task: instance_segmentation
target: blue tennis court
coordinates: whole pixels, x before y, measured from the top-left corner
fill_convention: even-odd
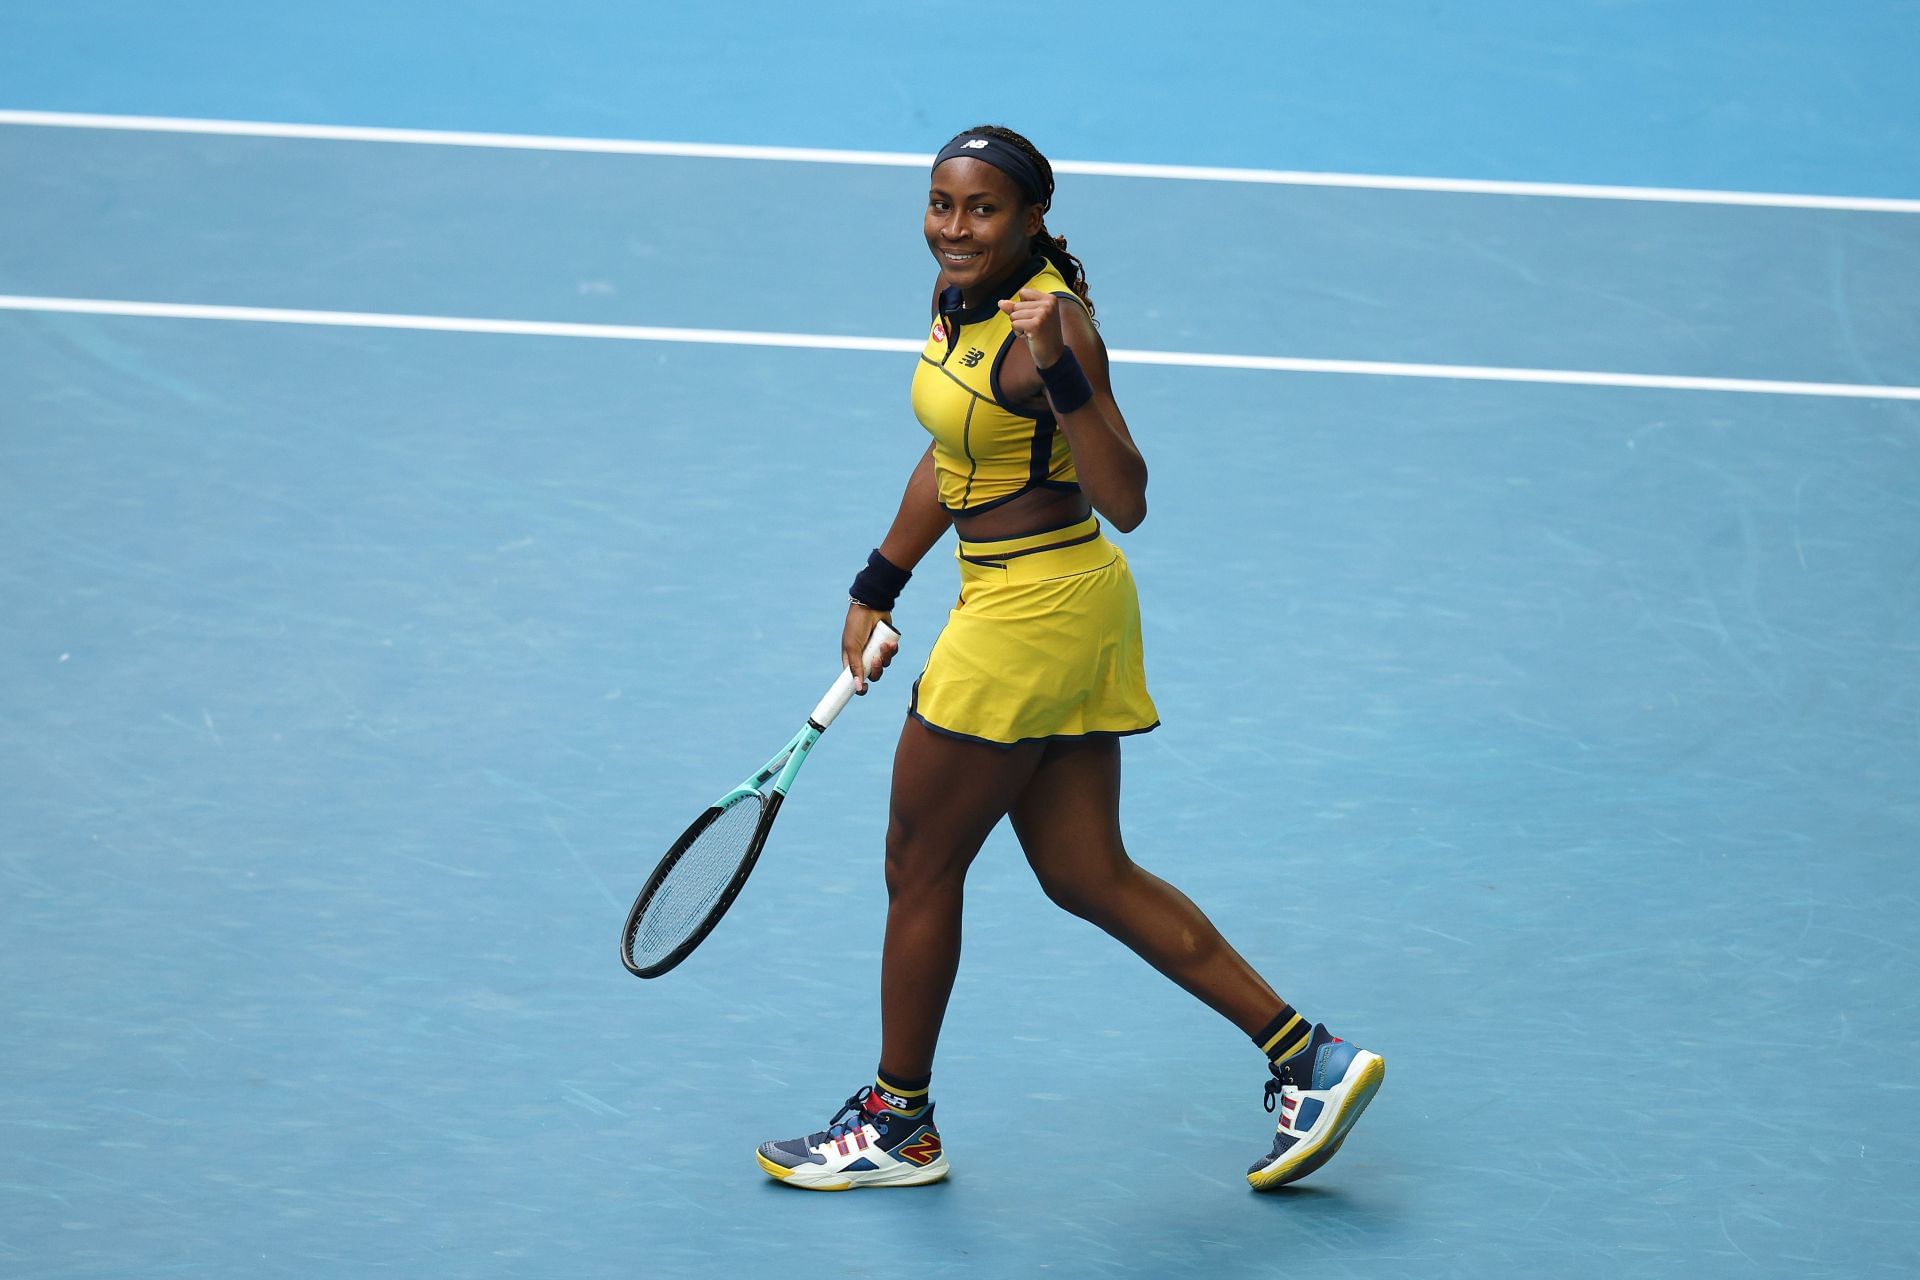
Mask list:
[[[1044,78],[958,76],[949,13],[869,4],[778,18],[737,3],[678,10],[205,3],[184,14],[89,2],[0,14],[0,1027],[0,1274],[23,1277],[622,1276],[1912,1275],[1920,1266],[1915,914],[1920,889],[1920,120],[1920,5],[1864,2],[1846,13],[1656,3],[1297,16],[1232,5],[1197,23],[1131,5],[1086,11]],[[926,153],[975,119],[1003,119],[1068,161],[1050,223],[1085,261],[1126,414],[1152,469],[1152,515],[1123,542],[1139,581],[1159,731],[1126,742],[1128,847],[1192,896],[1295,1006],[1388,1057],[1389,1082],[1337,1161],[1284,1195],[1250,1195],[1240,1174],[1272,1137],[1245,1037],[1041,893],[1004,828],[972,872],[965,956],[936,1074],[954,1178],[912,1194],[808,1197],[762,1176],[753,1145],[815,1128],[875,1066],[886,783],[910,681],[952,603],[950,542],[931,554],[900,605],[901,661],[823,740],[746,892],[709,943],[668,977],[636,983],[615,957],[619,921],[657,855],[695,812],[789,734],[833,674],[847,580],[883,531],[924,440],[906,397],[932,274],[918,228],[925,172],[906,163],[721,152],[726,146]],[[1444,190],[1452,178],[1658,189],[1640,196]],[[514,135],[410,140],[207,126],[239,122]],[[1405,187],[1273,179],[1272,170],[1429,178]],[[1182,177],[1125,166],[1226,166],[1266,177]],[[1025,11],[992,2],[966,20],[1016,31]],[[714,155],[620,150],[631,139],[705,145]]]

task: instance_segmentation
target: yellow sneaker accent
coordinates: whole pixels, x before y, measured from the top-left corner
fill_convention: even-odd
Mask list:
[[[854,1185],[850,1180],[827,1185],[790,1182],[792,1171],[771,1161],[756,1151],[755,1158],[760,1167],[769,1175],[788,1184],[810,1190],[827,1191],[842,1191],[852,1189]]]

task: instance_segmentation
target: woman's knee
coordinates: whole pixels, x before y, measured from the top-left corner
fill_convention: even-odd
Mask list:
[[[1094,898],[1079,885],[1043,874],[1038,877],[1040,886],[1048,899],[1056,906],[1074,916],[1092,921],[1095,915]]]
[[[938,832],[896,809],[890,815],[885,844],[885,880],[890,899],[957,888],[963,881],[975,849],[940,837]]]
[[[1064,868],[1050,865],[1043,860],[1029,860],[1041,889],[1050,901],[1063,910],[1100,926],[1113,915],[1113,903],[1125,890],[1126,878],[1135,869],[1123,856],[1119,861],[1106,863],[1093,867]]]

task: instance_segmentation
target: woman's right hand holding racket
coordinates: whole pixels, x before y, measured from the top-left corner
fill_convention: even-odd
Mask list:
[[[858,695],[865,695],[869,681],[878,679],[898,651],[899,645],[897,636],[885,642],[871,663],[863,662],[863,655],[873,634],[876,624],[883,621],[892,626],[890,613],[876,610],[856,602],[850,602],[842,638],[843,664],[855,677],[854,691]]]

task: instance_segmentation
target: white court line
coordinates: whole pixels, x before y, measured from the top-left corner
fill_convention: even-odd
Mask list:
[[[488,334],[905,353],[919,352],[922,340],[836,335],[497,319],[51,297],[0,295],[0,311],[55,313]],[[1108,352],[1114,363],[1247,370],[1637,388],[1920,401],[1920,387],[1622,373],[1119,349]]]
[[[236,321],[258,323],[512,335],[696,343],[858,351],[919,352],[924,342],[901,339],[649,326],[510,320],[387,313],[373,313],[8,295],[0,295],[0,310],[157,318]]]
[[[0,125],[493,148],[569,152],[923,168],[933,157],[916,153],[692,143],[162,117],[0,110]],[[1062,160],[1053,162],[1056,173],[1111,177],[1497,195],[1905,213],[1920,213],[1920,200],[1887,198],[1558,183],[1524,182],[1219,167]]]

